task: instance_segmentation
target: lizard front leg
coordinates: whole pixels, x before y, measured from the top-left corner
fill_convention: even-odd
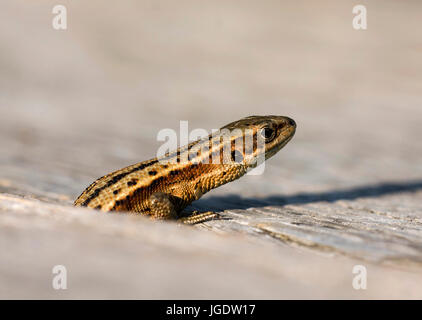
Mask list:
[[[200,213],[196,211],[192,215],[185,217],[180,218],[178,221],[182,222],[182,223],[191,225],[215,219],[220,217],[221,216],[217,213],[210,211],[202,213]]]
[[[174,197],[168,194],[160,192],[152,194],[149,198],[149,208],[151,209],[150,214],[152,219],[162,220],[173,219],[178,219],[178,214],[176,209],[176,205]]]
[[[177,197],[168,194],[166,193],[158,192],[152,194],[149,198],[149,205],[151,218],[157,220],[177,219],[182,223],[191,225],[211,220],[219,216],[217,213],[209,211],[204,213],[198,213],[196,210],[192,215],[185,217],[179,218],[178,211],[175,209],[178,207],[177,202],[180,201]]]

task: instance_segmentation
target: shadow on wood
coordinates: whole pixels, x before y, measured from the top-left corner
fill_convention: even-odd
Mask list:
[[[238,195],[232,194],[224,196],[212,196],[208,198],[201,199],[194,203],[194,207],[204,207],[215,210],[238,209],[243,210],[256,207],[273,206],[281,206],[291,204],[307,204],[317,202],[333,202],[341,200],[353,200],[358,198],[373,197],[377,197],[390,194],[405,192],[412,192],[422,190],[422,180],[413,180],[408,182],[398,183],[385,183],[358,187],[342,190],[337,190],[315,193],[301,193],[289,196],[278,195],[274,195],[263,198],[243,198]]]

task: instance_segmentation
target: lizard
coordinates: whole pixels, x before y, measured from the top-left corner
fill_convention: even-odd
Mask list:
[[[211,190],[241,177],[249,170],[257,166],[259,157],[265,161],[282,149],[294,136],[296,129],[296,122],[287,116],[270,116],[250,116],[228,124],[219,129],[218,134],[212,134],[205,138],[191,143],[165,155],[131,165],[103,176],[92,183],[83,192],[74,202],[74,206],[83,206],[101,210],[105,212],[122,211],[146,215],[152,219],[161,220],[175,219],[187,224],[195,224],[219,217],[216,212],[195,213],[187,217],[183,216],[183,211],[186,207],[206,193]]]

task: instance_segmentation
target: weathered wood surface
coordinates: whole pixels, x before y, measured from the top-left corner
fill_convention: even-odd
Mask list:
[[[422,298],[422,117],[421,4],[415,2],[375,1],[368,5],[368,31],[354,31],[351,26],[353,1],[328,1],[316,4],[292,2],[250,2],[240,8],[234,1],[222,4],[162,1],[151,3],[120,2],[106,7],[98,1],[67,3],[69,30],[57,32],[51,28],[51,0],[35,6],[29,1],[2,1],[0,17],[0,298]],[[169,127],[178,130],[179,120],[189,120],[190,129],[202,127],[208,130],[250,114],[281,114],[293,117],[298,123],[297,135],[288,146],[268,162],[263,176],[248,176],[211,192],[190,208],[220,211],[225,219],[190,227],[169,223],[154,223],[141,217],[106,214],[71,207],[72,201],[92,180],[115,169],[152,157],[161,143],[156,141],[158,130]],[[52,267],[61,263],[68,268],[68,290],[56,291],[51,288]],[[359,264],[368,267],[368,290],[352,289],[352,267]]]

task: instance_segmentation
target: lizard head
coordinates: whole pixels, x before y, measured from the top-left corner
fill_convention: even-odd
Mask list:
[[[231,131],[232,135],[238,135],[234,139],[243,140],[244,148],[242,151],[243,160],[245,164],[252,167],[256,166],[257,158],[261,156],[265,156],[265,159],[269,159],[280,150],[291,140],[295,133],[296,127],[295,121],[289,117],[269,115],[270,116],[250,116],[231,123],[220,129],[227,129]]]

